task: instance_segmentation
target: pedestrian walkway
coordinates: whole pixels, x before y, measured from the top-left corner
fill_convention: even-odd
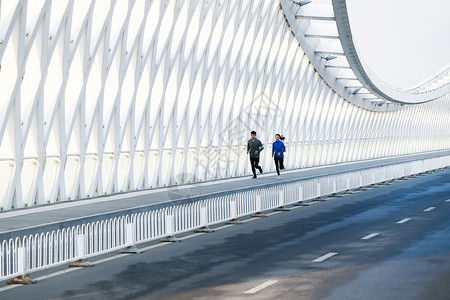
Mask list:
[[[376,166],[381,166],[430,158],[450,155],[450,150],[423,153],[332,165],[284,171],[280,180],[276,178],[276,173],[261,174],[256,180],[248,176],[198,183],[179,186],[132,192],[81,200],[53,204],[18,210],[8,211],[0,213],[0,241],[13,237],[18,237],[72,226],[84,223],[131,214],[158,208],[196,201],[239,191],[246,191],[251,189],[264,188],[290,182],[301,180],[306,178],[358,170]]]

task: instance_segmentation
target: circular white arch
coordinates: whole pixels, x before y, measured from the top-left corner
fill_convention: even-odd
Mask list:
[[[287,22],[314,67],[327,83],[341,96],[348,101],[367,109],[378,111],[389,111],[399,109],[406,105],[417,104],[434,100],[450,93],[450,69],[441,70],[432,78],[412,87],[406,88],[397,88],[388,84],[374,74],[358,54],[353,39],[345,0],[315,0],[306,5],[306,1],[297,2],[290,0],[279,0]]]

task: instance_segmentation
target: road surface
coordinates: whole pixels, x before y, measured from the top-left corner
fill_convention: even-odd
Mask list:
[[[92,268],[79,269],[55,268],[32,275],[39,280],[36,285],[12,287],[0,284],[0,299],[258,299],[450,299],[450,199],[450,173],[450,169],[440,172],[322,202],[318,202],[306,207],[297,207],[288,212],[266,212],[268,218],[247,218],[242,225],[217,225],[214,233],[190,233],[183,236],[181,243],[149,243],[138,246],[145,251],[141,254],[121,255],[116,253],[92,259],[97,265]]]

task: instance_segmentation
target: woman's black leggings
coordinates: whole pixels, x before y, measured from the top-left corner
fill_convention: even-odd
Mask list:
[[[283,161],[283,157],[274,157],[275,164],[276,168],[277,174],[280,175],[280,170],[283,170],[284,168]]]

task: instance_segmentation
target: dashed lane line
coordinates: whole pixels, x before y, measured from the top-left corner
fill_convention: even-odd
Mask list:
[[[320,257],[313,260],[313,262],[322,262],[338,254],[339,253],[334,252],[330,252],[330,253],[324,255]]]
[[[424,208],[423,212],[427,212],[431,211],[437,207],[429,207],[425,209]]]
[[[374,237],[379,235],[381,233],[372,233],[368,235],[363,237],[363,238],[360,239],[364,240],[368,240]]]
[[[401,220],[395,223],[399,224],[402,224],[407,222],[411,220],[411,218],[405,218]]]
[[[278,282],[278,280],[269,280],[255,287],[244,292],[246,294],[254,294],[274,284]]]

